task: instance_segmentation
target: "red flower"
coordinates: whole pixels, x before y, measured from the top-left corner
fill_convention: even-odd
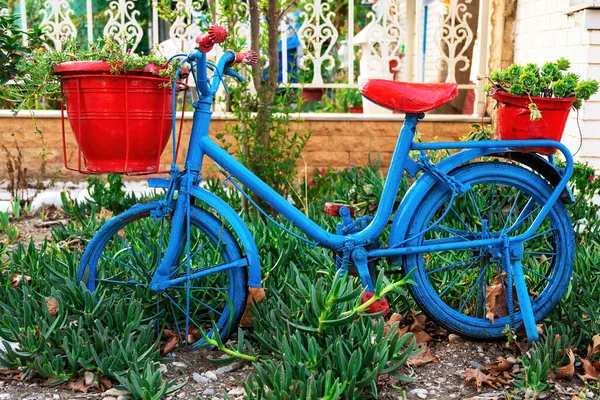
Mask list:
[[[385,317],[389,310],[389,305],[386,299],[383,298],[376,301],[370,305],[367,309],[367,313],[375,313],[383,311],[383,316]],[[370,292],[364,292],[362,299],[362,303],[365,303],[371,299],[374,295],[374,294]]]
[[[326,174],[326,170],[324,169],[322,169],[320,173],[320,176],[324,176]]]
[[[596,178],[592,175],[591,174],[588,178],[589,181],[594,181],[595,179]]]
[[[347,170],[345,171],[349,171],[350,169],[350,168],[348,165],[345,169]]]
[[[313,187],[314,186],[314,182],[312,181],[313,180],[309,181],[309,187]]]

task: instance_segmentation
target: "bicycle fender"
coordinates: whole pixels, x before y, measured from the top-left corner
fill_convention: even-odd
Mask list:
[[[255,288],[261,287],[261,271],[259,254],[253,237],[246,225],[239,215],[222,199],[210,192],[198,186],[191,187],[191,195],[215,209],[217,213],[221,215],[228,223],[240,240],[240,244],[244,251],[248,260],[248,282],[250,288]]]
[[[549,162],[537,154],[514,151],[507,148],[499,149],[485,149],[468,149],[460,152],[448,157],[436,164],[437,168],[444,173],[448,173],[454,169],[468,162],[483,156],[494,156],[521,163],[526,165],[542,175],[553,187],[560,181],[561,177],[559,170]],[[423,174],[409,189],[406,194],[403,201],[397,209],[392,224],[389,241],[389,248],[393,247],[404,239],[406,232],[409,227],[408,224],[416,207],[420,204],[423,197],[432,185],[436,183],[436,179],[429,174]],[[574,202],[572,194],[567,187],[561,195],[561,199],[566,203]]]

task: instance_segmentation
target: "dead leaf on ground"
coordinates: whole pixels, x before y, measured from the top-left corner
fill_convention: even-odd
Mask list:
[[[484,372],[479,369],[468,369],[462,372],[465,377],[465,384],[472,382],[476,385],[476,388],[478,392],[481,390],[483,382],[494,389],[495,387],[492,382],[494,381],[493,377],[484,373]]]
[[[11,375],[18,374],[21,372],[17,369],[0,369],[0,375]]]
[[[263,287],[257,288],[249,288],[248,296],[244,313],[240,322],[241,325],[252,325],[253,321],[253,317],[250,310],[250,306],[255,302],[258,303],[265,299],[266,297],[265,291]]]
[[[396,329],[400,330],[401,327],[400,324],[403,320],[403,319],[402,315],[397,313],[393,313],[385,323],[384,330],[384,335],[387,335],[388,332],[391,327],[396,323],[398,323],[398,328]]]
[[[599,373],[598,372],[590,362],[589,360],[581,358],[582,365],[585,373],[582,377],[584,379],[597,381]]]
[[[425,349],[418,354],[409,358],[407,361],[408,365],[412,367],[419,367],[431,362],[439,362],[440,360],[439,356],[432,353],[430,348],[426,347]]]
[[[9,277],[11,281],[11,284],[13,288],[17,288],[22,282],[29,284],[31,283],[31,277],[26,275],[20,274],[11,274]]]
[[[51,317],[53,317],[57,315],[59,307],[59,304],[56,298],[50,297],[49,297],[45,299],[46,306]]]
[[[104,217],[107,220],[113,217],[113,213],[105,208],[102,208],[99,213],[96,214],[96,218],[101,221]]]
[[[192,344],[200,340],[201,335],[200,330],[199,328],[195,327],[190,327],[188,333],[188,335],[187,340],[188,344]]]
[[[514,364],[514,363],[510,361],[503,357],[497,357],[497,361],[496,362],[487,364],[485,368],[489,373],[496,376],[500,375],[500,373],[506,371],[511,370]]]
[[[416,331],[418,332],[413,332],[413,334],[415,338],[417,347],[427,345],[427,343],[431,341],[433,339],[432,338],[429,334],[424,331]]]
[[[88,391],[92,386],[92,384],[89,384],[89,385],[85,383],[85,378],[81,378],[75,381],[70,381],[65,384],[65,388],[71,390],[78,392],[87,393]]]
[[[572,377],[574,375],[575,371],[574,362],[575,364],[575,357],[573,352],[571,348],[567,348],[567,355],[569,359],[569,363],[566,365],[558,368],[558,372],[556,376],[558,378],[568,377]]]
[[[508,300],[506,299],[505,292],[507,287],[506,274],[504,272],[500,275],[496,275],[493,279],[492,286],[486,286],[486,318],[490,320],[494,325],[495,318],[503,317],[509,314],[508,305]],[[516,291],[513,286],[513,307],[516,311],[518,306]]]
[[[588,360],[592,358],[596,354],[600,353],[600,335],[594,335],[592,339],[593,341],[592,346],[588,346],[587,358]]]
[[[161,350],[161,354],[165,355],[169,353],[176,347],[179,342],[180,339],[178,334],[173,331],[165,329],[163,332],[162,339],[166,342]]]
[[[98,389],[100,392],[104,392],[112,388],[113,384],[112,383],[109,379],[105,377],[100,377],[98,383]]]
[[[417,311],[413,310],[411,310],[412,318],[413,316],[414,321],[410,328],[411,333],[412,332],[417,332],[425,330],[426,318],[425,314],[421,314],[417,315]]]

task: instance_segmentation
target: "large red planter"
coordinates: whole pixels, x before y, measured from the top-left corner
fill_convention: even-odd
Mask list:
[[[117,173],[140,174],[156,172],[160,164],[160,157],[168,142],[171,129],[171,85],[169,79],[160,77],[154,74],[140,71],[116,74],[111,72],[111,65],[102,61],[64,62],[56,66],[55,71],[60,77],[70,124],[83,157],[78,162],[78,170],[82,172],[101,173]]]
[[[523,140],[546,139],[560,142],[563,134],[566,123],[574,98],[553,98],[531,97],[531,101],[528,96],[516,96],[503,92],[498,91],[492,97],[498,102],[498,120],[496,130],[496,138],[503,140]],[[548,155],[552,154],[557,150],[550,147],[526,147],[518,150],[529,152],[536,152]],[[541,120],[531,121],[528,106],[532,101],[536,104],[542,115]]]

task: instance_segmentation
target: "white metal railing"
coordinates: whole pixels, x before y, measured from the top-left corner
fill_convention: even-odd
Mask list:
[[[282,83],[309,88],[355,88],[366,79],[375,77],[398,80],[436,82],[444,78],[449,82],[456,82],[456,71],[470,70],[469,81],[460,82],[459,89],[474,91],[476,96],[472,115],[481,116],[484,110],[484,98],[474,76],[485,71],[486,63],[489,2],[473,0],[379,0],[373,4],[374,0],[349,0],[343,26],[335,25],[336,13],[333,9],[341,3],[335,0],[309,0],[301,3],[301,9],[296,9],[297,22],[283,21],[281,25]],[[87,33],[86,41],[95,41],[93,5],[105,5],[103,35],[117,33],[118,40],[131,42],[135,51],[145,34],[151,46],[160,45],[166,54],[190,50],[199,31],[194,19],[199,15],[194,9],[193,0],[179,0],[175,2],[176,17],[166,32],[162,31],[156,0],[85,0]],[[42,17],[41,27],[49,43],[59,50],[64,36],[78,36],[78,31],[73,16],[73,5],[77,1],[57,0],[44,0],[42,9],[37,11]],[[312,78],[302,84],[286,62],[290,51],[295,51],[299,67],[312,71]],[[150,16],[144,24],[134,6],[144,3],[151,7]],[[26,0],[20,0],[16,12],[20,12],[23,30],[27,30]],[[234,29],[239,34],[249,33],[248,19],[242,19]],[[300,43],[298,48],[287,48],[296,33]],[[472,7],[478,7],[478,21],[473,21]],[[467,50],[474,43],[473,57],[466,57]],[[240,8],[248,11],[246,3],[241,1]],[[359,57],[359,68],[355,71],[354,64]],[[169,38],[160,42],[161,35]],[[357,46],[359,55],[354,54]]]

